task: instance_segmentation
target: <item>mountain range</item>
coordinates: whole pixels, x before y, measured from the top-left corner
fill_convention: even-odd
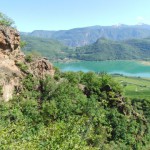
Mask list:
[[[101,38],[100,38],[95,42],[91,44],[79,47],[75,47],[75,48],[66,46],[60,42],[53,39],[41,38],[37,37],[25,36],[26,35],[22,36],[22,40],[26,42],[26,46],[22,50],[26,53],[34,52],[39,53],[43,56],[48,58],[49,60],[54,61],[60,59],[58,60],[63,60],[66,58],[80,60],[92,61],[111,60],[126,60],[135,59],[150,60],[150,38],[137,39],[133,39],[118,41],[114,41],[109,39]]]
[[[129,25],[119,24],[121,25],[103,26],[95,26],[80,28],[76,28],[68,30],[51,31],[43,30],[35,30],[32,32],[21,32],[21,35],[25,35],[27,36],[45,38],[50,39],[54,39],[59,41],[65,45],[67,46],[74,47],[78,47],[94,43],[95,42],[100,38],[104,38],[112,40],[125,40],[130,39],[143,38],[150,37],[150,25],[145,24],[137,25]]]

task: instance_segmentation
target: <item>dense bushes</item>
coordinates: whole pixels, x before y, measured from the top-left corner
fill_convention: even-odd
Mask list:
[[[86,150],[91,150],[106,149],[111,150],[116,149],[148,149],[149,135],[149,125],[150,121],[149,110],[149,101],[143,100],[128,100],[122,96],[122,91],[119,85],[113,81],[111,77],[105,74],[98,75],[94,73],[87,73],[79,72],[75,73],[69,72],[62,73],[57,71],[54,78],[48,77],[42,80],[34,79],[30,74],[22,81],[24,86],[18,97],[14,95],[14,99],[7,103],[0,103],[0,147],[2,149],[49,149],[54,150],[58,149],[73,150],[71,149],[77,150],[81,149]],[[43,86],[42,89],[38,87]]]

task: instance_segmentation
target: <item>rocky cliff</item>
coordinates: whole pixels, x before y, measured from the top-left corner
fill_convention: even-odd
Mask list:
[[[52,65],[48,60],[40,58],[41,59],[35,59],[31,62],[30,63],[26,61],[25,56],[21,51],[20,48],[20,37],[19,32],[15,29],[10,27],[0,26],[0,89],[1,89],[0,93],[1,95],[0,100],[2,100],[7,101],[11,99],[13,95],[15,89],[21,86],[21,81],[26,75],[30,73],[32,75],[40,78],[42,75],[42,77],[47,74],[51,75],[52,77],[54,74],[54,70]],[[22,67],[22,66],[26,66],[26,72]]]

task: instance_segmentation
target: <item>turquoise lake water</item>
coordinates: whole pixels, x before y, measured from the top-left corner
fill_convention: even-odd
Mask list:
[[[77,62],[61,63],[55,63],[54,65],[59,68],[63,71],[75,71],[73,72],[80,71],[87,72],[91,71],[98,72],[106,72],[112,74],[121,74],[129,76],[149,77],[150,77],[150,66],[141,64],[141,63],[134,61],[79,61],[81,62]]]

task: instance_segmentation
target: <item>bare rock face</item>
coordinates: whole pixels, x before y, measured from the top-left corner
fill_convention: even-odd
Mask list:
[[[52,64],[47,60],[43,59],[39,59],[35,60],[31,63],[27,63],[25,60],[25,55],[21,52],[20,47],[20,37],[19,33],[16,29],[9,27],[1,26],[0,24],[0,86],[2,90],[2,97],[0,97],[0,100],[8,101],[12,98],[14,91],[14,89],[20,86],[21,85],[20,81],[26,76],[26,73],[21,70],[17,64],[18,62],[28,66],[28,71],[26,72],[33,74],[33,76],[39,77],[39,78],[44,76],[47,74],[53,76],[54,74],[54,70]]]
[[[12,98],[12,96],[15,86],[19,86],[19,81],[22,76],[22,74],[19,68],[15,65],[15,61],[11,59],[6,55],[5,55],[2,53],[0,53],[0,86],[4,87],[2,88],[3,98],[6,102],[7,101]]]
[[[55,70],[53,68],[52,64],[47,60],[43,58],[39,58],[41,59],[37,59],[31,63],[30,64],[30,74],[31,72],[34,76],[42,78],[46,75],[49,75],[53,77],[55,72]]]
[[[20,46],[20,36],[18,31],[13,28],[10,27],[0,26],[0,48],[2,51],[6,51],[11,52],[15,50],[19,50]]]
[[[20,59],[21,58],[25,59],[23,54],[20,50],[20,38],[19,34],[17,30],[10,27],[0,26],[0,86],[2,86],[2,91],[3,95],[1,99],[3,99],[6,101],[7,101],[12,98],[13,93],[15,86],[18,86],[19,84],[19,80],[22,76],[22,74],[19,68],[15,65],[15,61]]]

